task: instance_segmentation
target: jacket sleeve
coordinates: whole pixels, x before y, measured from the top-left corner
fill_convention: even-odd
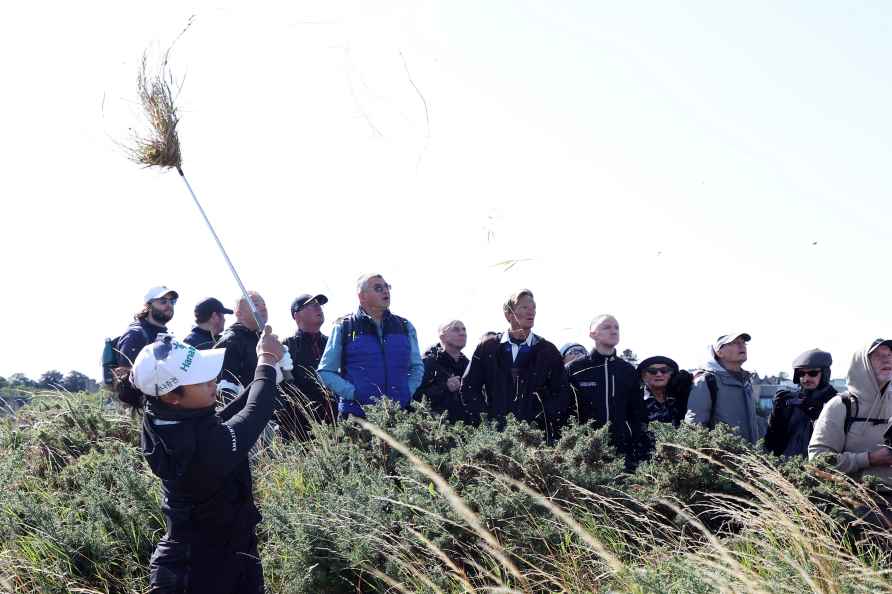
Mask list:
[[[118,366],[131,367],[140,351],[146,346],[147,342],[140,328],[131,328],[118,340],[117,349]]]
[[[791,393],[787,390],[778,390],[773,400],[773,407],[768,419],[764,440],[765,440],[765,449],[779,456],[783,453],[789,420],[789,408],[787,405],[787,396]]]
[[[422,360],[418,343],[416,330],[412,324],[407,321],[408,338],[410,345],[409,375],[408,382],[409,393],[414,394],[418,389],[422,382],[425,370]]]
[[[555,347],[550,365],[548,381],[548,397],[545,403],[545,410],[547,418],[549,436],[554,437],[566,421],[568,417],[570,402],[570,390],[567,372],[559,352]]]
[[[485,381],[485,359],[484,344],[480,343],[476,348],[463,376],[461,390],[462,400],[470,422],[477,422],[484,409],[483,389]]]
[[[247,395],[239,412],[227,420],[216,425],[206,434],[202,441],[202,449],[207,452],[206,463],[210,473],[220,476],[224,476],[233,470],[235,466],[244,461],[271,417],[277,393],[276,386],[276,372],[273,366],[263,364],[258,366],[250,390],[244,391]]]
[[[340,323],[333,327],[332,333],[327,342],[321,358],[318,370],[320,378],[327,388],[344,400],[354,400],[355,387],[341,375],[342,343]]]
[[[225,348],[224,360],[219,377],[220,381],[229,382],[238,386],[245,388],[241,383],[241,363],[244,359],[240,342],[230,337],[222,347]]]
[[[684,421],[688,424],[693,424],[706,425],[709,421],[711,402],[707,382],[702,377],[695,381],[688,400],[688,407]]]
[[[869,452],[844,452],[846,438],[844,430],[844,425],[846,413],[844,404],[840,397],[835,397],[823,408],[815,424],[813,433],[808,448],[809,459],[813,460],[822,455],[835,456],[835,468],[848,475],[869,467]]]
[[[436,357],[428,357],[423,359],[424,375],[421,384],[414,394],[414,400],[421,401],[425,396],[429,399],[431,403],[436,403],[442,400],[448,394],[448,388],[446,384],[447,378],[444,374],[438,374],[438,365]]]

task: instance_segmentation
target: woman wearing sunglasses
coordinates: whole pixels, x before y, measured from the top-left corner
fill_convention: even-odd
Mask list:
[[[793,362],[793,382],[798,385],[798,389],[781,389],[776,393],[765,439],[766,449],[779,456],[808,456],[808,443],[812,435],[814,425],[823,407],[837,392],[830,382],[831,353],[817,349],[812,349],[799,355]]]
[[[654,356],[644,360],[638,365],[637,370],[643,384],[643,395],[649,422],[660,422],[671,423],[675,428],[679,426],[686,413],[688,397],[693,379],[692,375],[688,372],[680,369],[676,362],[670,358],[663,356]]]

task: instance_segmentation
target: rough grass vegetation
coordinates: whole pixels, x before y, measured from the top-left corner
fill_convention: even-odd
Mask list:
[[[546,444],[541,431],[511,421],[504,431],[449,425],[423,408],[412,414],[385,405],[370,412],[367,426],[316,427],[317,440],[304,444],[273,442],[255,458],[256,495],[265,519],[258,529],[269,592],[276,593],[404,592],[417,593],[508,592],[754,592],[892,592],[888,574],[890,537],[856,521],[852,509],[870,502],[867,487],[804,461],[784,462],[756,451],[730,431],[658,427],[654,457],[629,476],[603,430],[571,425],[553,447]],[[82,592],[133,593],[146,591],[148,558],[164,527],[159,511],[159,486],[138,453],[138,421],[92,395],[43,394],[0,423],[0,589],[28,593]]]

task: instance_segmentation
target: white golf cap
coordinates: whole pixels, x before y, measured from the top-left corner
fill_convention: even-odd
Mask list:
[[[734,341],[738,338],[742,338],[748,343],[751,339],[750,333],[742,332],[738,332],[734,333],[731,333],[720,336],[714,343],[713,348],[716,352],[722,347]]]
[[[213,349],[200,351],[191,346],[181,342],[166,334],[159,334],[156,341],[145,346],[137,356],[130,374],[131,383],[147,396],[156,397],[164,395],[181,386],[204,383],[218,376],[222,368],[225,353],[225,349]]]
[[[174,298],[178,298],[179,296],[177,292],[165,286],[155,286],[148,290],[146,294],[145,293],[144,303],[148,304],[153,300],[163,297],[168,294],[172,293]]]

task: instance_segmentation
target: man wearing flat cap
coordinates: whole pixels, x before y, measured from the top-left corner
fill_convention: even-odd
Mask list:
[[[232,309],[225,308],[220,300],[211,297],[203,300],[195,306],[195,325],[183,342],[200,350],[212,349],[220,337],[225,326],[225,315],[234,313]]]
[[[167,333],[166,324],[173,318],[175,305],[179,296],[177,292],[164,286],[156,286],[149,289],[144,297],[142,309],[134,317],[134,321],[129,326],[126,332],[120,336],[116,346],[119,368],[131,368],[134,360],[143,347],[147,344],[154,342],[159,333]]]
[[[297,326],[295,334],[283,341],[293,360],[294,367],[292,371],[293,379],[286,382],[283,386],[285,393],[281,398],[281,406],[276,412],[276,419],[280,427],[282,436],[286,439],[307,440],[310,435],[310,418],[318,422],[332,422],[336,403],[322,382],[316,371],[329,338],[320,332],[325,319],[322,307],[329,299],[323,294],[304,294],[297,297],[291,304],[291,314]]]
[[[752,337],[746,332],[735,332],[719,336],[709,348],[709,355],[704,369],[695,374],[694,384],[690,394],[685,422],[691,424],[699,424],[711,429],[718,423],[723,423],[737,430],[742,437],[754,445],[764,435],[764,424],[757,414],[750,373],[741,367],[747,359],[747,344]]]
[[[779,456],[806,456],[814,425],[824,405],[838,392],[830,383],[830,370],[832,363],[831,353],[817,349],[811,349],[800,354],[793,362],[793,381],[798,387],[793,389],[783,388],[778,390],[775,396],[765,439],[766,449]]]

